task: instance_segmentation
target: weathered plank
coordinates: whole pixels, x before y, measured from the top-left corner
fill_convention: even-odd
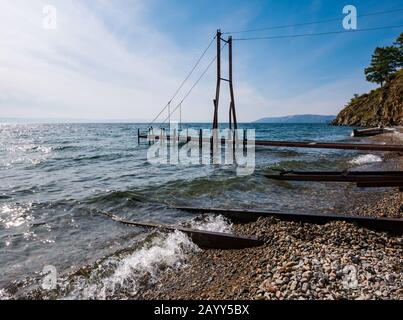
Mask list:
[[[356,150],[371,151],[386,151],[403,152],[403,145],[389,144],[376,144],[354,143],[347,143],[325,142],[310,142],[288,141],[260,140],[256,140],[254,141],[249,141],[252,145],[259,146],[285,147],[298,148],[308,148],[331,149]],[[221,139],[221,144],[229,144],[233,142],[230,140]],[[189,138],[199,140],[199,137],[188,137],[180,141],[188,141]],[[150,138],[158,140],[160,136],[155,135],[150,137]],[[210,142],[210,138],[203,138],[202,141],[205,142]],[[237,143],[241,145],[245,142],[241,138]],[[171,137],[168,135],[163,138],[170,141]],[[148,138],[148,135],[140,135],[141,138]]]
[[[362,216],[341,215],[329,214],[307,213],[283,212],[279,211],[263,210],[230,209],[208,208],[185,207],[174,207],[176,209],[193,213],[203,213],[220,214],[234,222],[243,223],[255,221],[260,217],[269,217],[273,216],[282,220],[306,222],[308,223],[323,224],[333,221],[344,221],[357,224],[357,225],[371,229],[383,231],[387,231],[394,234],[403,234],[403,219],[395,218],[372,217]]]
[[[325,172],[318,172],[314,173],[287,173],[275,175],[270,175],[266,174],[265,177],[271,179],[275,180],[298,181],[306,181],[329,182],[344,182],[367,183],[371,183],[390,182],[399,183],[403,184],[403,175],[398,174],[394,175],[384,174],[362,174],[358,175],[354,174],[331,174],[333,173],[328,174]]]
[[[176,226],[146,222],[138,222],[125,219],[115,215],[107,214],[110,217],[115,221],[128,225],[145,228],[154,228],[167,231],[172,231],[177,230],[183,232],[189,236],[195,244],[204,249],[242,249],[252,247],[262,246],[264,242],[256,238],[241,236],[225,233],[194,229]]]

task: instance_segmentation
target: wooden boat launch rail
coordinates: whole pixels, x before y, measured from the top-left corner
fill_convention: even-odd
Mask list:
[[[380,231],[386,231],[393,234],[402,235],[403,233],[403,219],[399,218],[390,218],[362,216],[341,215],[331,214],[308,213],[294,212],[287,212],[268,210],[235,209],[204,208],[189,207],[174,207],[175,209],[197,214],[202,214],[200,213],[222,215],[235,223],[247,223],[255,221],[261,217],[265,218],[270,217],[275,217],[281,220],[312,223],[319,224],[324,224],[333,221],[344,221],[356,224],[359,226]]]
[[[403,171],[331,171],[327,172],[315,171],[284,171],[277,175],[265,174],[265,177],[274,180],[297,181],[335,182],[345,182],[356,183],[358,187],[398,187],[400,191],[403,191]]]
[[[127,225],[141,228],[154,229],[158,229],[162,231],[173,231],[177,230],[188,235],[195,244],[204,249],[220,249],[224,250],[231,249],[241,249],[260,246],[263,245],[263,241],[253,237],[248,237],[227,233],[202,230],[189,228],[186,227],[161,224],[150,222],[139,222],[126,219],[107,212],[93,209],[92,211],[94,214],[106,216],[117,222]]]
[[[221,144],[229,144],[231,143],[239,145],[244,145],[248,144],[254,146],[280,147],[301,148],[333,149],[365,151],[380,151],[399,152],[403,152],[403,145],[389,144],[377,144],[357,143],[325,142],[318,142],[286,141],[264,140],[247,141],[246,136],[246,132],[244,129],[243,138],[235,139],[231,140],[221,139]],[[184,142],[195,141],[200,143],[207,142],[212,142],[212,137],[203,137],[201,128],[197,137],[194,137],[186,135],[185,137],[179,135],[175,136],[175,140]],[[141,139],[155,140],[159,140],[161,135],[147,134],[141,134],[139,129],[138,131],[138,142]],[[162,137],[168,141],[172,140],[170,135],[166,135]]]

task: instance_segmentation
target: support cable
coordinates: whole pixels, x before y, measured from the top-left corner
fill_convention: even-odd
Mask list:
[[[148,125],[152,125],[169,106],[169,105],[174,99],[178,94],[183,87],[184,85],[193,73],[209,49],[216,38],[216,36],[214,36],[212,40],[211,40],[209,44],[198,59],[195,64],[190,71],[171,98],[165,106],[158,114]]]
[[[340,16],[338,17],[330,18],[328,19],[308,22],[302,23],[283,25],[268,27],[259,28],[243,30],[224,32],[221,34],[232,34],[247,33],[264,31],[295,27],[302,26],[321,24],[338,21],[344,16]],[[358,18],[362,18],[372,16],[387,14],[401,12],[403,11],[403,7],[398,9],[375,12],[363,14],[357,16]]]
[[[217,56],[215,56],[207,66],[200,76],[195,82],[182,99],[179,103],[172,111],[168,117],[162,122],[164,124],[169,118],[170,120],[170,115],[172,115],[182,104],[188,97],[193,90],[205,75],[217,58]],[[226,43],[220,48],[222,49],[228,44]]]
[[[327,35],[337,34],[352,33],[365,32],[370,31],[383,30],[388,29],[399,28],[403,27],[403,24],[400,25],[388,26],[365,28],[353,30],[344,30],[325,32],[317,33],[313,33],[293,34],[289,35],[267,36],[258,37],[242,38],[234,38],[233,41],[242,41],[255,40],[276,39],[294,38],[301,37],[309,37]]]

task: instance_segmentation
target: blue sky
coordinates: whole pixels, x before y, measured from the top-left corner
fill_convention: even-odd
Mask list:
[[[0,0],[0,117],[81,118],[95,120],[134,119],[151,120],[166,103],[213,36],[217,28],[228,31],[293,24],[326,19],[340,16],[340,21],[325,24],[302,26],[233,36],[269,36],[342,30],[342,10],[345,5],[355,5],[359,14],[403,8],[403,0],[379,1],[371,0],[359,1],[301,0],[297,1],[151,0],[31,1],[15,0]],[[239,121],[252,121],[261,117],[308,113],[325,114],[336,114],[354,93],[364,93],[376,86],[365,81],[363,70],[369,63],[374,47],[391,44],[403,28],[362,33],[333,35],[317,37],[234,42],[234,70],[236,102]],[[183,117],[185,121],[211,121],[215,83],[213,66],[183,105]],[[403,12],[358,18],[358,28],[403,24]],[[57,10],[57,29],[45,30],[42,25],[44,17],[43,6],[52,4]],[[178,97],[182,97],[215,54],[213,46]],[[223,87],[220,119],[226,122],[228,106],[228,91]]]

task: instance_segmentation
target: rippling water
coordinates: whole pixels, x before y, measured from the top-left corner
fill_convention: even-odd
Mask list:
[[[32,125],[0,124],[0,273],[0,298],[17,297],[39,283],[39,274],[45,265],[56,266],[59,276],[59,288],[51,295],[58,298],[99,298],[130,297],[140,290],[142,281],[151,282],[161,268],[173,266],[182,263],[185,253],[198,249],[181,233],[161,234],[119,224],[92,210],[103,210],[132,219],[156,221],[166,223],[179,223],[191,220],[195,216],[169,209],[169,205],[266,208],[289,210],[339,212],[351,197],[372,191],[360,191],[348,185],[311,184],[267,181],[262,175],[270,169],[341,169],[383,160],[379,156],[351,151],[310,149],[260,148],[256,150],[256,170],[252,176],[237,177],[232,166],[219,167],[215,166],[151,165],[146,158],[148,143],[137,145],[137,128],[146,129],[145,125],[135,124],[42,124]],[[352,141],[350,128],[323,125],[243,124],[242,128],[255,128],[257,139],[287,140]],[[190,221],[194,227],[228,232],[232,226],[220,216]],[[207,124],[187,124],[185,128],[210,128]],[[86,265],[89,271],[78,273]]]

